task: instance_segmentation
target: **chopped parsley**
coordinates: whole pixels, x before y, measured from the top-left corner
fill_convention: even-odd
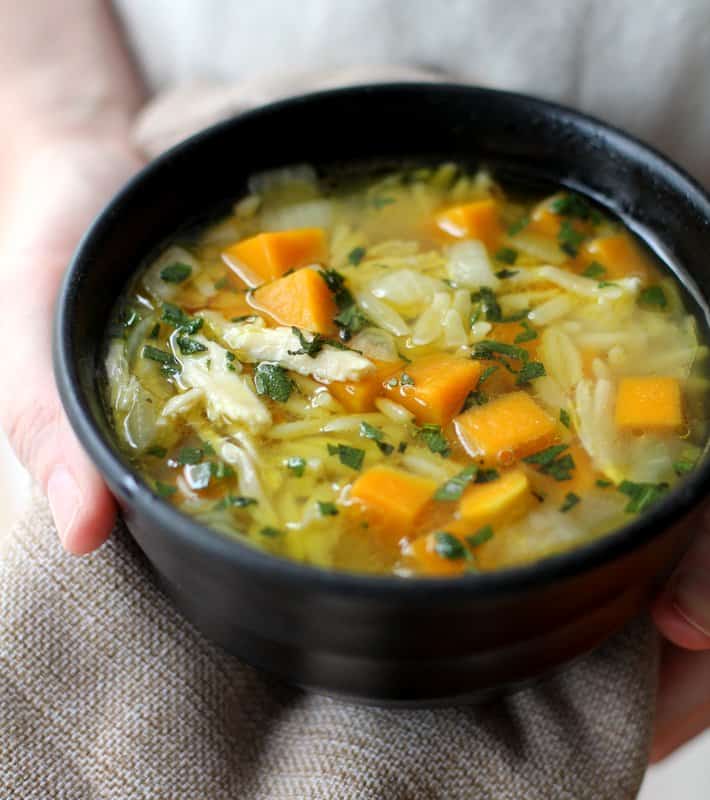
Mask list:
[[[466,537],[467,544],[471,547],[476,547],[492,539],[495,534],[491,525],[486,525],[473,534]]]
[[[500,473],[494,468],[489,469],[479,469],[476,475],[475,483],[479,484],[491,482],[498,479],[500,477]]]
[[[397,452],[401,454],[403,454],[406,452],[408,445],[405,441],[400,441],[397,447]]]
[[[662,309],[666,308],[668,304],[667,298],[663,287],[656,285],[642,289],[638,297],[638,303],[645,306],[656,307]]]
[[[193,335],[203,327],[203,318],[194,318],[184,313],[182,309],[170,303],[165,303],[163,306],[161,320],[182,331],[187,335]]]
[[[481,384],[494,374],[499,368],[497,365],[491,365],[485,368],[479,379],[479,385]]]
[[[260,535],[270,538],[277,538],[282,536],[282,531],[274,527],[270,526],[264,526],[259,530]]]
[[[485,393],[479,390],[474,390],[469,393],[464,401],[463,410],[467,410],[475,406],[481,406],[489,402],[489,396]]]
[[[356,471],[361,469],[365,454],[364,450],[343,444],[332,445],[328,443],[328,453],[331,455],[337,455],[342,464]]]
[[[189,355],[208,351],[208,347],[193,339],[183,336],[177,338],[177,343],[181,353],[184,355]]]
[[[571,429],[571,418],[569,413],[565,408],[560,408],[559,417],[560,423],[566,427],[566,428]]]
[[[494,256],[496,260],[509,265],[514,265],[517,259],[518,253],[515,249],[508,247],[503,247],[496,252]]]
[[[208,461],[196,464],[187,464],[184,471],[185,479],[192,490],[201,490],[207,488],[210,482],[212,475],[212,466]]]
[[[597,261],[592,261],[585,269],[582,273],[583,276],[592,279],[599,279],[605,276],[607,271],[605,267]]]
[[[346,286],[344,277],[333,268],[319,272],[332,294],[339,312],[333,319],[340,329],[340,338],[346,341],[369,324],[369,320],[362,310],[356,304],[352,294]]]
[[[528,215],[524,215],[516,221],[509,226],[507,232],[509,236],[514,236],[518,234],[528,226],[530,219]]]
[[[177,460],[180,465],[194,465],[199,463],[203,460],[204,452],[202,448],[194,447],[183,447],[178,454]]]
[[[558,235],[558,243],[561,250],[571,257],[575,257],[578,253],[579,248],[586,235],[577,231],[566,218],[561,223],[560,229]]]
[[[221,462],[210,462],[209,466],[210,466],[211,475],[215,478],[220,480],[234,477],[235,473],[232,467],[220,461]]]
[[[354,266],[358,266],[362,261],[366,253],[366,249],[361,246],[357,246],[350,251],[347,258],[349,263]]]
[[[245,314],[247,315],[242,315],[231,318],[231,323],[241,323],[249,321],[255,321],[257,318],[257,316],[252,314]]]
[[[601,221],[601,217],[584,198],[576,194],[566,193],[552,200],[549,206],[554,213],[560,216],[579,219],[585,221],[589,220],[596,224]]]
[[[165,282],[178,284],[184,282],[192,274],[192,267],[186,264],[179,262],[175,262],[163,268],[160,272],[160,278]]]
[[[450,448],[448,443],[441,430],[440,426],[433,424],[426,424],[417,430],[417,434],[425,443],[431,452],[436,453],[445,458],[449,456],[450,452]]]
[[[522,320],[520,323],[524,330],[514,338],[514,344],[517,344],[532,341],[538,338],[538,334],[527,320]]]
[[[460,499],[466,486],[471,483],[476,476],[478,470],[475,465],[471,465],[463,470],[455,476],[449,479],[437,489],[434,495],[434,499],[440,501],[455,501]]]
[[[159,323],[155,323],[148,336],[148,338],[153,339],[157,339],[159,336],[161,328]]]
[[[565,497],[563,502],[559,510],[564,513],[570,510],[580,502],[581,498],[576,494],[572,492],[568,492]]]
[[[286,466],[296,477],[301,477],[305,474],[306,462],[304,458],[299,456],[292,456],[287,459]]]
[[[381,441],[375,441],[375,443],[378,448],[383,454],[387,456],[391,455],[394,450],[394,446],[389,443]]]
[[[181,365],[174,356],[160,349],[149,345],[145,345],[142,352],[142,357],[156,362],[161,365],[160,369],[163,374],[170,377],[180,373],[181,369]]]
[[[535,379],[546,376],[545,368],[542,362],[534,362],[526,362],[519,371],[516,380],[516,385],[519,386],[524,385]]]
[[[298,327],[291,327],[293,334],[299,339],[300,349],[293,351],[287,351],[291,355],[298,355],[303,354],[313,358],[322,350],[325,340],[321,334],[315,333],[309,341]]]
[[[673,463],[673,467],[674,471],[677,476],[681,477],[687,474],[693,470],[695,466],[695,461],[688,458],[680,458]]]
[[[519,270],[501,269],[495,273],[496,277],[502,280],[506,279],[511,278],[518,274]]]
[[[256,505],[258,501],[255,498],[246,496],[241,496],[229,494],[223,498],[214,506],[215,510],[221,510],[232,507],[237,508],[244,508],[252,505]]]
[[[434,534],[434,550],[436,554],[445,559],[452,560],[461,560],[467,558],[467,552],[461,541],[450,533],[445,531],[439,531]]]
[[[613,482],[607,479],[597,479],[596,482],[596,486],[600,488],[608,488],[612,486]]]
[[[484,340],[475,344],[472,353],[472,358],[476,360],[486,360],[495,359],[501,357],[519,360],[523,362],[527,362],[529,358],[529,354],[525,349],[506,343],[493,340]]]
[[[626,513],[640,513],[644,511],[660,499],[663,494],[668,490],[669,486],[666,482],[657,484],[649,483],[636,483],[629,481],[623,481],[617,488],[622,493],[626,495],[630,498],[629,502],[625,508]]]
[[[571,471],[576,467],[573,458],[569,453],[564,453],[568,449],[568,445],[554,445],[524,458],[525,462],[537,466],[540,472],[549,475],[558,481],[562,481],[571,479]]]
[[[155,486],[157,494],[161,497],[166,498],[172,496],[177,491],[176,487],[168,484],[163,483],[160,481],[156,481]]]
[[[489,287],[481,287],[478,292],[471,293],[471,298],[472,302],[479,303],[485,317],[488,322],[501,322],[503,317],[502,311],[495,294]]]
[[[167,454],[167,450],[165,447],[158,445],[153,445],[146,450],[146,454],[158,458],[164,458]]]
[[[229,351],[225,351],[225,356],[226,368],[231,371],[236,371],[236,368],[233,362],[235,361],[235,354]]]
[[[289,377],[285,369],[277,364],[269,362],[261,362],[255,367],[254,374],[254,382],[256,390],[259,395],[267,395],[272,399],[279,402],[286,402],[290,396],[295,387],[293,380]]]
[[[329,502],[317,501],[319,512],[321,516],[334,516],[339,513],[337,507],[334,502]]]
[[[360,436],[377,441],[381,441],[384,436],[384,432],[380,429],[373,426],[365,421],[361,421],[360,426]]]

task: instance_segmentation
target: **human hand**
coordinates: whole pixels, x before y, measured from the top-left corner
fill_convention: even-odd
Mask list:
[[[114,500],[76,439],[65,416],[54,383],[51,355],[51,332],[54,304],[60,282],[73,252],[91,220],[118,187],[141,165],[137,156],[119,139],[74,136],[61,139],[40,139],[2,166],[0,189],[0,295],[3,299],[0,326],[4,378],[0,401],[0,422],[19,458],[47,494],[62,544],[70,552],[81,554],[95,549],[109,536],[115,516]]]
[[[652,762],[659,761],[710,726],[710,515],[706,515],[703,529],[676,571],[670,582],[654,605],[653,614],[657,627],[667,640],[663,643],[655,728],[651,757]]]

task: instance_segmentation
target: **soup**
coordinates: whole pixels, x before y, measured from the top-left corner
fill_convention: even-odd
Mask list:
[[[404,576],[452,576],[524,564],[592,541],[640,515],[694,467],[706,440],[704,360],[708,352],[674,282],[626,229],[580,196],[563,190],[537,197],[505,192],[484,169],[473,174],[452,163],[375,176],[321,179],[306,165],[257,175],[226,218],[171,242],[132,282],[118,304],[106,348],[106,401],[122,449],[156,493],[196,520],[272,553],[321,567]]]

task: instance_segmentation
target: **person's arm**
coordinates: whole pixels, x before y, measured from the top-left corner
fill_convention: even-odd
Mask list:
[[[129,145],[128,133],[132,118],[143,99],[144,88],[124,44],[109,3],[102,0],[74,0],[69,4],[46,0],[0,0],[0,106],[4,109],[0,137],[0,339],[5,345],[0,353],[0,421],[22,462],[48,495],[61,540],[69,551],[80,553],[94,549],[109,535],[115,515],[114,501],[75,439],[62,411],[53,380],[50,350],[52,313],[58,285],[77,242],[101,206],[141,163]]]

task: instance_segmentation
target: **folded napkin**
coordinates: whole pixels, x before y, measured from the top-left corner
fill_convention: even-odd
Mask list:
[[[24,519],[11,531],[0,532],[0,798],[90,800],[279,800],[283,798],[356,798],[364,800],[456,800],[630,800],[636,796],[646,767],[655,694],[658,643],[648,620],[639,620],[594,653],[532,687],[487,705],[411,711],[358,707],[282,685],[219,650],[180,617],[160,592],[144,559],[122,525],[96,554],[80,559],[62,553],[45,500],[36,495]],[[182,86],[155,99],[140,117],[134,135],[138,146],[149,156],[218,118],[300,89],[384,79],[436,79],[435,75],[417,70],[389,68],[292,79],[268,78],[237,86]]]

